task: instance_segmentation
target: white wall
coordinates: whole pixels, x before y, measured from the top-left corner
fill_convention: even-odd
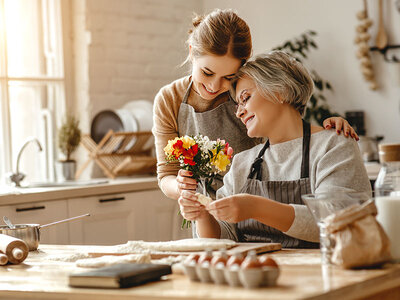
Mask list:
[[[72,4],[73,44],[73,51],[75,74],[75,90],[74,109],[80,116],[81,128],[84,133],[89,133],[92,118],[101,110],[121,108],[127,101],[142,99],[152,101],[161,87],[184,75],[188,69],[180,67],[187,55],[187,49],[185,44],[190,26],[193,12],[202,13],[202,1],[190,0],[70,0]],[[79,166],[84,162],[89,154],[81,147],[76,154]],[[91,175],[89,167],[82,177],[95,176],[101,176],[102,172],[95,169]]]
[[[366,118],[367,136],[384,135],[387,142],[400,142],[400,64],[386,63],[380,54],[373,54],[373,62],[378,83],[382,87],[377,91],[370,91],[361,74],[358,61],[355,55],[356,47],[353,42],[355,35],[355,28],[357,24],[356,13],[362,9],[363,1],[333,0],[304,0],[300,1],[292,0],[251,0],[247,1],[237,0],[204,0],[205,13],[215,8],[234,8],[243,19],[247,21],[251,29],[255,54],[268,50],[310,29],[317,31],[318,35],[316,39],[319,49],[310,53],[307,65],[318,72],[322,78],[329,81],[334,89],[334,94],[326,94],[330,107],[340,113],[350,110],[364,110]],[[385,23],[390,44],[400,44],[400,12],[395,9],[394,1],[385,0]],[[368,11],[375,24],[368,31],[375,40],[378,21],[377,1],[368,0]],[[400,59],[400,49],[395,52]]]
[[[198,5],[198,1],[162,0],[120,0],[116,1],[104,0],[87,0],[87,28],[91,36],[91,42],[89,46],[89,95],[93,105],[92,114],[104,109],[118,108],[128,101],[138,99],[153,100],[155,95],[162,86],[182,76],[185,69],[179,67],[186,55],[185,42],[192,12]]]

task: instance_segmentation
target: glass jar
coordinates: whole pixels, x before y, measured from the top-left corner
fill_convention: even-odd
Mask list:
[[[379,144],[379,157],[382,167],[379,173],[375,183],[375,196],[381,196],[400,195],[400,144]]]
[[[400,144],[381,144],[378,146],[379,150],[379,156],[382,167],[375,183],[375,201],[378,211],[377,219],[387,234],[391,242],[391,251],[394,261],[400,261],[400,237],[398,233],[400,232],[400,223],[398,219],[400,215]]]

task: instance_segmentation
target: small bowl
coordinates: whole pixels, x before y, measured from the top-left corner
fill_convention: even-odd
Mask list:
[[[196,273],[201,282],[205,283],[210,282],[212,282],[212,279],[210,273],[210,268],[209,264],[201,264],[203,265],[198,265],[194,268],[196,268]]]
[[[263,270],[260,268],[252,268],[250,269],[243,269],[239,270],[239,277],[240,281],[244,287],[251,289],[252,288],[256,288],[260,286],[263,282],[263,276],[264,278]]]
[[[225,278],[227,282],[230,286],[235,287],[241,286],[241,283],[239,277],[239,268],[237,267],[238,268],[232,267],[234,268],[225,268],[224,271]]]
[[[280,272],[279,268],[273,267],[262,267],[262,271],[263,277],[262,282],[262,286],[275,286],[278,278],[280,274]]]
[[[27,245],[30,251],[38,250],[37,249],[39,245],[40,237],[40,225],[38,224],[15,224],[15,228],[11,229],[6,225],[0,225],[0,233],[3,234],[15,237],[16,238],[23,240]]]
[[[197,274],[196,269],[196,265],[194,264],[183,264],[184,271],[187,276],[188,276],[191,281],[198,281],[200,280]]]
[[[210,267],[210,274],[212,279],[214,283],[219,284],[223,284],[227,283],[224,272],[224,267],[221,267],[217,266],[215,267]]]

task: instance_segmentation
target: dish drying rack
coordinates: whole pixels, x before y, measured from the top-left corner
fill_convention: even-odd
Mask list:
[[[151,150],[142,151],[143,147],[152,136],[152,132],[114,132],[113,130],[109,130],[105,136],[101,140],[98,144],[87,134],[82,136],[81,143],[84,148],[89,152],[89,159],[77,170],[75,178],[79,178],[82,173],[92,160],[100,167],[106,176],[112,179],[116,178],[118,176],[130,175],[140,173],[155,173],[156,169],[156,158],[151,155]]]

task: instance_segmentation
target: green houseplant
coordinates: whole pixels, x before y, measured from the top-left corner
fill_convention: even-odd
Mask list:
[[[57,133],[57,144],[60,151],[63,154],[65,158],[64,160],[59,160],[57,164],[57,181],[73,180],[75,175],[76,167],[76,162],[71,156],[76,149],[79,145],[81,138],[81,131],[79,128],[79,120],[75,117],[71,115],[67,115]]]
[[[327,81],[321,78],[315,70],[309,70],[313,79],[315,87],[315,91],[308,102],[304,117],[305,121],[314,122],[322,126],[323,120],[329,117],[336,116],[341,116],[336,112],[332,112],[327,103],[324,93],[328,91],[332,92],[333,90],[331,84]],[[275,48],[272,50],[281,50],[290,54],[300,61],[307,58],[310,51],[318,48],[314,38],[317,34],[316,32],[310,30],[291,40],[285,41],[282,45]]]

